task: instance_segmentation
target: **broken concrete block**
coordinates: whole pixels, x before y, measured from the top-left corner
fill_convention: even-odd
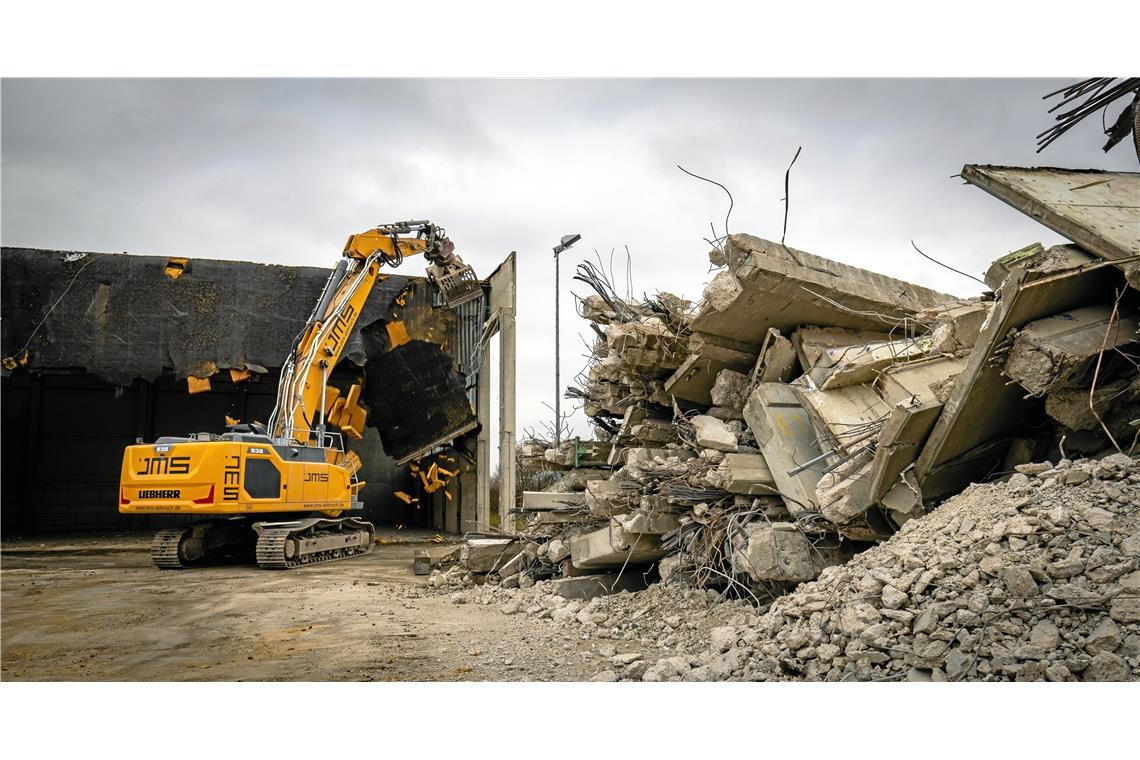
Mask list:
[[[582,493],[578,492],[565,493],[524,491],[522,495],[522,511],[532,511],[561,510],[577,508],[583,508],[585,504],[585,499]]]
[[[629,510],[628,496],[617,480],[594,480],[586,483],[585,504],[591,514],[601,517],[609,517]]]
[[[707,304],[717,311],[728,309],[740,294],[742,290],[736,278],[730,270],[719,272],[706,287],[702,294],[702,303]]]
[[[745,373],[753,364],[756,357],[752,354],[710,346],[705,347],[698,353],[691,353],[664,383],[664,391],[672,396],[706,406],[713,405],[711,392],[718,374],[726,369],[733,369]]]
[[[527,542],[520,551],[511,550],[512,556],[507,560],[494,569],[503,579],[519,573],[529,567],[536,559],[541,549],[533,542]]]
[[[413,556],[413,573],[418,576],[429,575],[431,571],[431,564],[430,557],[426,551],[422,550],[415,550]]]
[[[551,563],[555,564],[560,562],[570,554],[569,544],[561,539],[554,539],[546,544],[546,560]]]
[[[903,472],[897,479],[894,484],[880,500],[881,506],[888,511],[892,520],[900,526],[908,520],[923,514],[922,504],[919,495],[917,480],[911,472]]]
[[[890,406],[919,404],[924,405],[941,404],[952,390],[954,380],[964,370],[969,357],[938,356],[892,366],[882,371],[875,382],[875,388]]]
[[[724,452],[735,452],[738,447],[736,434],[729,430],[723,421],[707,415],[698,415],[688,419],[694,428],[697,446]]]
[[[841,536],[859,541],[874,541],[888,538],[894,530],[882,517],[870,496],[871,454],[865,447],[861,453],[836,470],[823,476],[817,488],[816,498],[822,515],[836,526]]]
[[[518,544],[517,539],[507,538],[484,538],[465,541],[460,551],[460,564],[469,571],[475,573],[486,573],[499,568],[514,556],[513,548]]]
[[[917,321],[930,327],[932,333],[944,332],[946,339],[939,342],[939,351],[951,353],[972,348],[983,325],[994,305],[993,301],[968,300],[970,301],[956,301],[923,310],[916,317]]]
[[[790,513],[794,516],[815,510],[815,490],[826,464],[818,441],[819,435],[802,403],[790,386],[782,383],[760,383],[753,392],[744,410],[744,416],[770,469],[774,481]]]
[[[803,324],[831,325],[850,328],[881,329],[882,323],[872,312],[895,318],[912,317],[917,310],[952,300],[951,296],[843,264],[749,235],[733,234],[726,240],[725,249],[733,271],[722,271],[706,290],[705,299],[691,326],[693,331],[730,338],[759,348],[768,329],[772,327],[787,332]]]
[[[845,542],[833,547],[827,545],[815,546],[791,523],[751,523],[743,527],[749,538],[743,549],[734,553],[733,560],[738,570],[746,573],[756,581],[786,581],[799,582],[813,580],[827,567],[845,562],[853,556],[853,552]]]
[[[1022,426],[1035,401],[1024,397],[1024,390],[1004,377],[1001,364],[990,361],[997,347],[1012,332],[1042,317],[1105,300],[1123,281],[1119,271],[1112,267],[1087,267],[1098,260],[1074,246],[1060,246],[1049,249],[1039,265],[1017,270],[1003,284],[999,300],[953,386],[943,410],[914,466],[924,499],[938,499],[964,488],[968,483],[999,467],[1004,459],[1009,436]]]
[[[1116,349],[1137,341],[1140,318],[1136,313],[1113,316],[1110,304],[1099,304],[1055,314],[1029,323],[1017,331],[1005,365],[1005,373],[1033,395],[1042,396],[1054,389],[1073,385],[1081,380],[1101,351]]]
[[[1023,267],[1032,263],[1034,257],[1044,253],[1044,248],[1041,243],[1037,242],[1028,245],[999,258],[992,262],[983,277],[985,284],[993,291],[997,291],[1013,269]]]
[[[901,472],[913,463],[942,410],[942,405],[917,403],[913,405],[899,404],[892,409],[879,434],[869,476],[869,498],[877,502],[890,490]]]
[[[730,493],[749,495],[770,495],[776,492],[776,483],[762,454],[726,454],[719,467],[723,475],[724,483],[723,488]]]
[[[718,373],[713,387],[710,394],[713,405],[734,409],[742,409],[745,402],[748,388],[748,377],[744,374],[731,369],[724,369]]]
[[[623,572],[620,576],[616,573],[606,574],[590,574],[552,580],[552,593],[566,599],[588,600],[600,596],[627,591],[633,592],[645,589],[647,585],[642,572]]]
[[[653,535],[660,536],[678,528],[679,524],[677,517],[671,514],[660,514],[652,515],[640,511],[611,518],[611,525],[615,525],[631,535]]]
[[[579,535],[570,539],[571,561],[575,568],[582,570],[631,566],[652,562],[666,556],[667,552],[661,549],[660,536],[631,534],[620,527],[612,525],[592,532]]]
[[[1097,415],[1108,425],[1114,436],[1125,432],[1129,422],[1139,415],[1132,409],[1140,399],[1140,379],[1131,379],[1126,377],[1098,386],[1093,394],[1091,410],[1089,388],[1064,388],[1056,390],[1046,396],[1045,411],[1052,418],[1074,431],[1101,429],[1097,419]]]
[[[785,337],[776,328],[769,328],[765,336],[761,351],[753,374],[757,382],[789,382],[799,375],[802,369],[795,347],[790,340]]]
[[[662,559],[658,562],[658,572],[662,583],[678,582],[691,579],[692,575],[691,571],[685,571],[682,569],[691,563],[683,553],[678,552],[670,555]]]

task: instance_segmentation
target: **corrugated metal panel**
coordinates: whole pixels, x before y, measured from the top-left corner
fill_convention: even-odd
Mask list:
[[[477,410],[477,376],[482,357],[482,352],[479,343],[487,316],[487,300],[485,290],[482,295],[453,309],[456,315],[455,328],[451,343],[457,371],[464,376],[467,395],[473,409]],[[433,306],[442,307],[446,305],[437,291],[433,296]]]

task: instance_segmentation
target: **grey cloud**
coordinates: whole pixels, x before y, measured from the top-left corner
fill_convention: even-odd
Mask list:
[[[563,383],[581,366],[585,329],[573,314],[573,264],[590,253],[632,250],[634,294],[666,289],[696,299],[707,277],[708,222],[722,226],[726,204],[721,191],[677,172],[676,163],[727,184],[735,198],[731,229],[778,238],[783,224],[783,174],[797,146],[804,148],[792,174],[788,243],[809,251],[963,295],[976,292],[976,284],[920,258],[908,245],[912,238],[928,253],[975,274],[997,255],[1037,240],[1050,243],[1058,237],[978,190],[951,178],[967,162],[1136,169],[1127,145],[1103,155],[1095,119],[1037,156],[1033,136],[1051,123],[1040,95],[1065,83],[1048,80],[429,80],[6,80],[2,83],[3,243],[330,266],[347,234],[393,218],[430,217],[445,226],[476,270],[487,274],[511,249],[519,252],[519,422],[528,426],[549,415],[541,404],[553,399],[552,246],[563,233],[580,232],[584,240],[563,259]]]

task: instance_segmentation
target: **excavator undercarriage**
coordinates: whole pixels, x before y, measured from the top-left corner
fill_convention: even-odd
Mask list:
[[[198,566],[256,561],[259,567],[267,569],[286,569],[344,559],[368,553],[374,544],[375,530],[371,523],[357,518],[311,518],[279,522],[251,521],[241,518],[199,521],[189,526],[160,530],[151,543],[151,557],[154,564],[161,569],[181,569]]]

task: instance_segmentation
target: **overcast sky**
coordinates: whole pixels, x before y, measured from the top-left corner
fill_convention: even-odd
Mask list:
[[[566,233],[580,233],[583,240],[562,258],[562,385],[582,367],[587,326],[575,316],[571,291],[588,292],[570,279],[576,262],[595,252],[619,251],[624,290],[624,246],[632,253],[633,293],[667,290],[697,300],[708,277],[709,222],[723,230],[727,199],[720,189],[683,175],[676,164],[725,184],[736,198],[728,229],[779,240],[783,221],[783,176],[798,146],[803,150],[792,172],[788,245],[951,293],[973,296],[979,285],[919,258],[908,241],[950,265],[979,276],[993,258],[1033,242],[1059,243],[1060,237],[954,176],[966,162],[1136,170],[1129,140],[1106,155],[1096,116],[1037,156],[1034,136],[1052,123],[1040,96],[1068,82],[1040,80],[526,80],[520,81],[298,80],[4,80],[0,86],[2,136],[2,240],[4,245],[230,259],[332,267],[347,235],[389,221],[425,217],[445,227],[463,257],[484,277],[512,250],[519,252],[518,417],[521,428],[551,416],[541,404],[553,402],[553,246]],[[411,259],[401,272],[420,275],[421,263]],[[579,433],[589,432],[581,414],[574,419]]]

